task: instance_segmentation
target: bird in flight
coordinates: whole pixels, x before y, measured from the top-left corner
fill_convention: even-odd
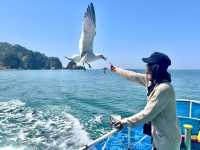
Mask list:
[[[64,57],[71,61],[74,61],[77,65],[81,65],[85,66],[86,63],[91,69],[91,67],[90,63],[100,59],[102,59],[106,61],[106,57],[104,55],[100,54],[98,54],[94,53],[93,48],[94,38],[96,34],[96,21],[95,10],[92,2],[88,6],[86,11],[84,15],[82,26],[81,37],[80,35],[79,46],[80,54],[78,55],[74,55],[70,58],[68,57]]]

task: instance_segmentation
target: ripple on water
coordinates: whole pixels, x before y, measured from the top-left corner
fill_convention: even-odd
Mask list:
[[[5,150],[11,150],[20,149],[24,150],[37,149],[37,150],[48,149],[60,150],[65,149],[77,149],[81,146],[89,142],[90,140],[86,132],[83,128],[78,119],[77,119],[66,111],[66,110],[58,107],[51,109],[51,107],[45,110],[35,110],[32,108],[26,106],[26,104],[19,100],[11,100],[7,102],[0,102],[0,150],[3,148]]]

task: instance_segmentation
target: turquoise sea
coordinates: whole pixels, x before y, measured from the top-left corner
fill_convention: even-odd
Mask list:
[[[102,70],[77,71],[57,70],[29,70],[25,71],[9,70],[0,71],[0,150],[13,150],[17,149],[22,150],[74,150],[110,130],[109,123],[109,116],[112,114],[119,114],[123,116],[127,116],[135,113],[142,109],[145,104],[146,92],[144,88],[117,75],[110,72],[104,74]],[[172,70],[171,73],[174,87],[175,89],[177,98],[200,100],[200,70]],[[141,72],[143,70],[137,70]]]

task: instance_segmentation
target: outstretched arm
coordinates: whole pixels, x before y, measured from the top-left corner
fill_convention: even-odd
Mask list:
[[[128,123],[129,124],[135,124],[144,123],[152,120],[166,107],[169,102],[169,98],[167,97],[171,96],[171,94],[170,89],[168,85],[160,85],[156,91],[155,92],[153,96],[149,99],[147,104],[143,110],[136,114],[130,117],[122,119],[122,123],[124,124]]]
[[[141,85],[146,87],[147,86],[147,82],[146,79],[145,74],[139,73],[132,71],[125,70],[118,67],[111,66],[111,70],[116,73],[117,73],[123,77],[127,78],[127,79],[135,82],[140,84]]]

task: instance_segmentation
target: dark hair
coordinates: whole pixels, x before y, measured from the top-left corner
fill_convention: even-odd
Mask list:
[[[156,84],[159,83],[157,84],[164,82],[171,82],[171,76],[168,72],[167,69],[168,67],[157,64],[148,64],[148,66],[150,66],[151,71],[152,75],[152,79]]]

